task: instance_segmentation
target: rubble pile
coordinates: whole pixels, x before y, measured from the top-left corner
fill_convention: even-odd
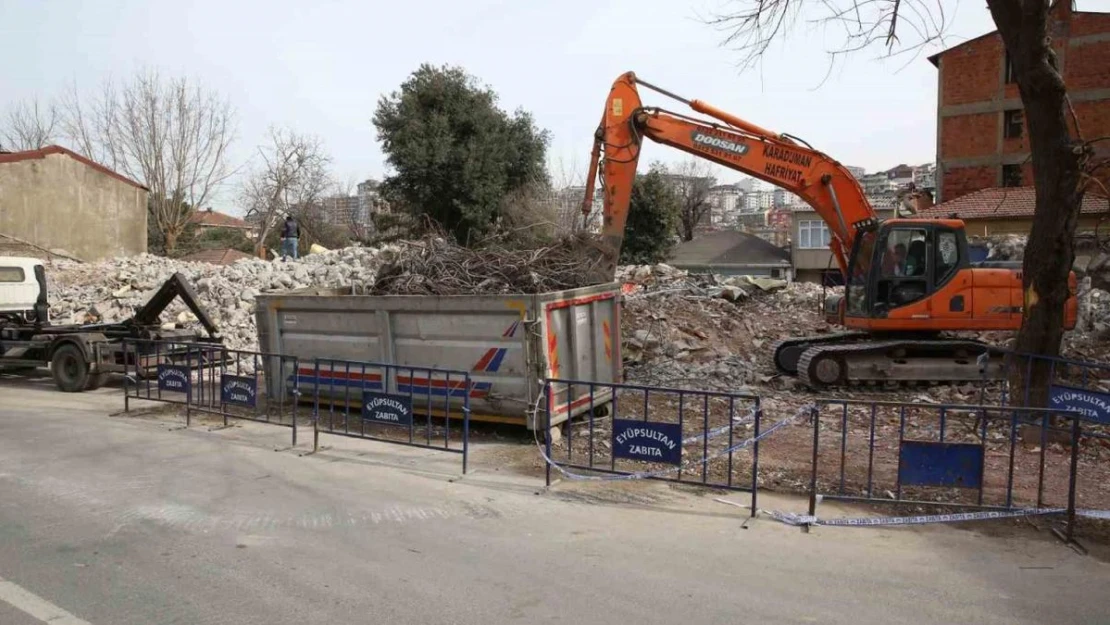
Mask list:
[[[1008,260],[1019,261],[1023,259],[1024,249],[1027,241],[1027,237],[1022,235],[1002,235],[985,238],[985,242],[988,250],[987,260],[993,260],[1004,261]]]
[[[1090,256],[1084,267],[1082,263],[1083,259],[1077,256],[1076,271],[1081,277],[1090,279],[1092,288],[1105,292],[1110,290],[1110,252],[1104,251],[1098,253]]]
[[[175,273],[182,273],[196,291],[201,307],[209,314],[230,349],[257,349],[254,303],[257,294],[311,288],[353,287],[356,293],[441,295],[464,294],[531,293],[573,288],[609,281],[599,274],[599,255],[590,252],[591,240],[585,237],[569,238],[549,247],[523,250],[488,245],[477,251],[464,248],[438,236],[416,241],[405,241],[378,248],[354,247],[315,253],[294,261],[246,259],[224,266],[187,262],[147,254],[86,265],[61,259],[50,265],[51,320],[55,323],[117,322],[129,318]],[[192,329],[202,329],[182,302],[176,299],[162,315],[162,321],[180,323]]]
[[[622,313],[622,346],[627,378],[631,381],[671,386],[683,384],[732,391],[769,382],[776,375],[768,357],[771,345],[780,338],[823,331],[825,327],[817,308],[822,289],[815,285],[743,276],[727,278],[702,274],[692,274],[662,264],[651,266],[633,266],[619,268],[617,279],[627,284]]]
[[[823,296],[843,292],[841,287],[823,289],[820,285],[745,277],[726,277],[687,273],[666,265],[621,267],[616,279],[634,286],[626,287],[622,317],[622,345],[626,377],[632,382],[670,386],[692,385],[696,388],[737,391],[759,386],[786,392],[796,387],[795,379],[778,375],[771,358],[771,346],[780,339],[840,331],[824,321],[820,308]],[[1110,292],[1092,287],[1089,276],[1081,282],[1077,329],[1064,335],[1063,354],[1083,360],[1104,361],[1110,341]],[[970,388],[942,385],[916,393],[939,400],[963,401],[970,399]],[[983,333],[976,337],[1001,346],[1013,341],[1013,333]]]
[[[59,261],[52,264],[49,270],[51,320],[55,323],[81,323],[121,321],[130,317],[175,273],[182,273],[193,286],[202,307],[213,320],[230,349],[255,349],[257,344],[254,314],[254,296],[261,292],[290,290],[309,287],[368,287],[374,283],[380,266],[399,252],[400,248],[392,246],[379,249],[355,247],[309,255],[297,261],[266,261],[259,259],[242,260],[225,266],[180,261],[152,255],[144,255],[88,264]],[[180,300],[175,300],[162,316],[162,322],[177,322],[200,328]]]

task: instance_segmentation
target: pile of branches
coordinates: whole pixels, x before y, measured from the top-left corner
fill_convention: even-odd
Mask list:
[[[614,276],[605,276],[601,243],[589,236],[568,237],[552,245],[527,249],[521,249],[495,242],[473,249],[461,246],[442,236],[430,236],[418,241],[407,242],[395,258],[380,269],[370,292],[377,295],[449,295],[538,293],[576,288],[610,282]]]

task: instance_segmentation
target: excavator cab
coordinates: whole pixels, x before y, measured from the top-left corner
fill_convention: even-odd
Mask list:
[[[858,233],[850,258],[844,314],[846,318],[882,319],[893,316],[918,320],[930,318],[931,308],[926,304],[929,297],[947,285],[956,275],[959,269],[969,265],[966,238],[962,228],[939,220],[911,220],[899,219],[878,223]],[[952,299],[949,307],[958,312],[965,304],[959,299]]]

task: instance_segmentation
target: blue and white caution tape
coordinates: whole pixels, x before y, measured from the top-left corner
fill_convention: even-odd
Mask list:
[[[823,519],[814,516],[769,510],[759,510],[772,518],[788,525],[797,526],[815,526],[865,527],[884,526],[915,525],[1004,519],[1063,514],[1068,511],[1064,508],[1028,508],[1026,509],[983,511],[943,514],[903,516],[863,517],[847,517]],[[1085,517],[1110,520],[1110,510],[1076,510],[1077,515]]]
[[[693,435],[684,439],[681,443],[686,444],[696,442],[703,439],[711,439],[724,434],[735,428],[736,425],[743,425],[753,422],[757,410],[753,408],[744,416],[735,418],[730,424],[724,425],[702,433]]]
[[[945,523],[1000,519],[1059,514],[1066,510],[1060,509],[1021,509],[1002,511],[982,511],[946,514],[881,517],[865,517],[820,519],[814,516],[796,514],[787,512],[765,511],[772,518],[789,525],[800,526],[810,525],[856,527],[914,525],[937,523]]]
[[[748,447],[753,444],[766,438],[802,417],[808,415],[814,405],[806,405],[790,416],[781,420],[768,428],[757,436],[746,439],[710,456],[691,462],[654,471],[644,471],[619,475],[590,475],[577,473],[567,470],[549,457],[541,445],[539,448],[541,455],[548,464],[569,480],[578,481],[621,481],[653,478],[708,463],[713,460]]]
[[[1110,510],[1092,510],[1085,509],[1081,510],[1076,510],[1076,514],[1085,517],[1106,520],[1110,520]]]

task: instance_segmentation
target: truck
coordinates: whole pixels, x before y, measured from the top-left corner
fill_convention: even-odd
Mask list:
[[[222,343],[218,329],[200,305],[193,289],[182,274],[175,272],[133,316],[123,321],[82,324],[51,324],[49,317],[49,302],[45,266],[36,258],[0,257],[0,373],[25,373],[48,366],[57,388],[64,392],[79,392],[99,388],[110,374],[138,370],[141,374],[158,363],[148,362],[139,343],[128,349],[125,340],[170,341],[174,343]],[[176,297],[182,300],[205,330],[206,336],[173,323],[162,324],[159,317]],[[161,351],[158,358],[172,358],[172,352]]]
[[[289,395],[295,377],[303,395],[318,396],[322,406],[350,398],[349,387],[367,387],[362,378],[387,381],[386,392],[398,392],[398,375],[388,376],[380,364],[404,374],[407,366],[466,372],[470,377],[469,407],[472,420],[525,425],[532,430],[541,430],[546,421],[536,422],[537,408],[551,409],[551,427],[587,411],[605,411],[612,400],[612,383],[620,381],[620,284],[611,283],[568,290],[531,294],[483,295],[364,295],[352,287],[337,289],[309,289],[285,293],[261,294],[255,299],[260,351],[299,359],[296,377],[279,370],[289,362],[271,358],[265,359],[268,396]],[[461,375],[449,380],[441,373],[416,373],[407,389],[419,407],[444,383],[461,382]],[[462,394],[449,393],[451,416],[462,414]],[[545,379],[596,382],[553,385],[544,407]],[[443,397],[436,396],[433,405],[442,406]],[[428,374],[430,381],[414,380]]]

